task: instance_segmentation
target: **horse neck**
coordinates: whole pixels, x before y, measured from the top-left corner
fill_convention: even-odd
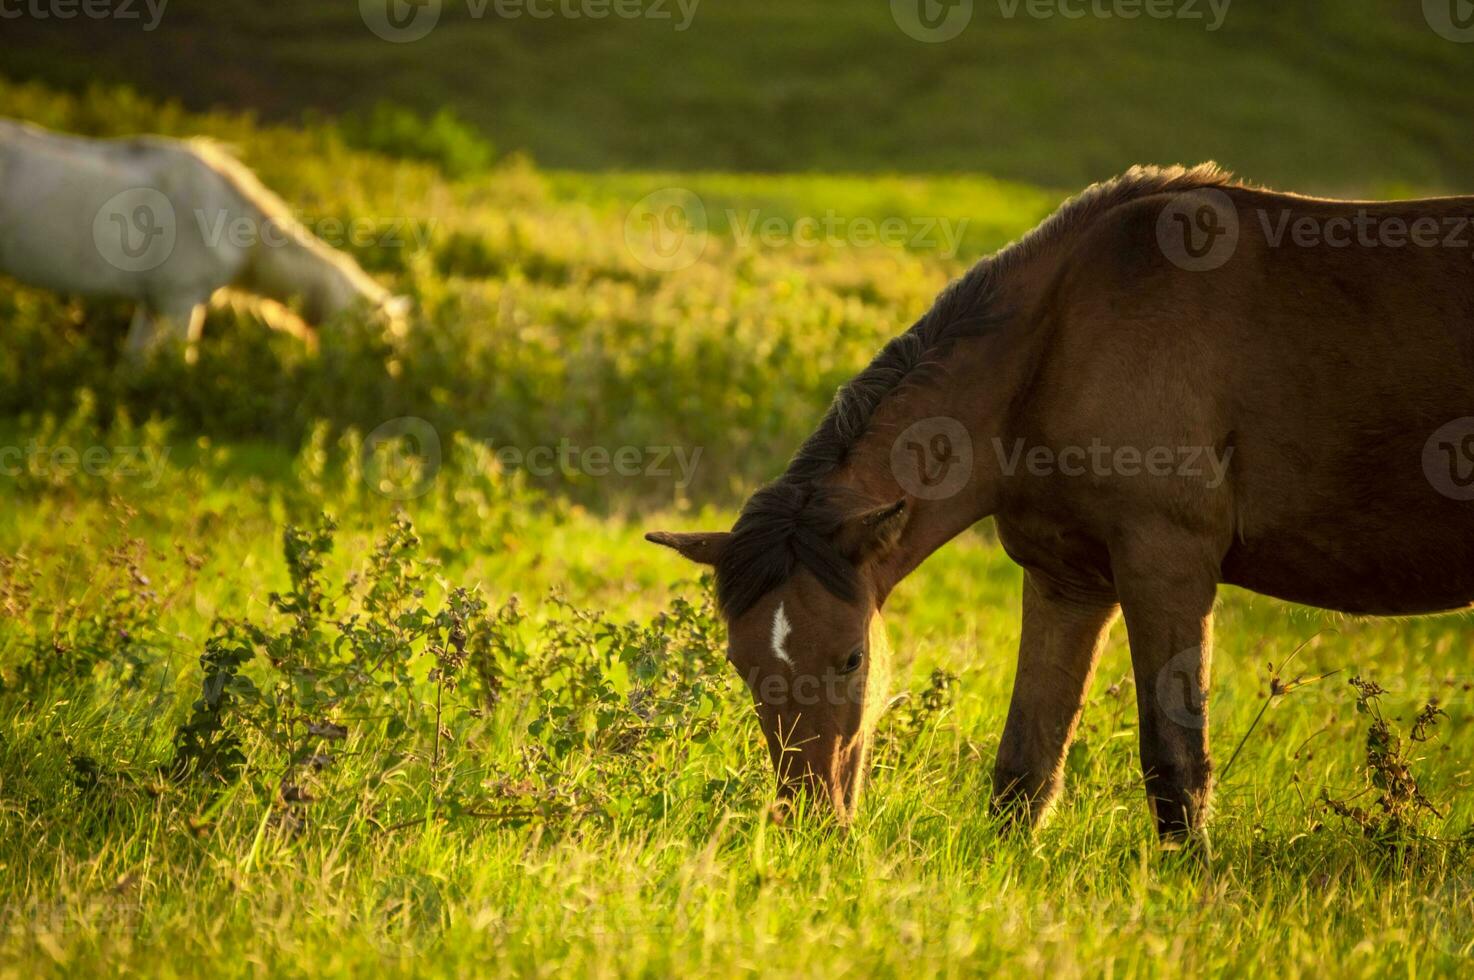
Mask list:
[[[305,228],[294,227],[281,230],[273,241],[262,240],[255,245],[250,265],[249,285],[255,292],[284,303],[300,298],[306,319],[315,324],[347,309],[361,298],[373,301],[380,298],[380,288],[347,257],[339,254],[314,239]]]
[[[996,334],[960,341],[918,383],[906,385],[880,403],[866,434],[824,483],[841,486],[878,505],[905,498],[910,515],[900,540],[876,571],[882,597],[941,546],[999,508],[1004,464],[996,448],[1002,444],[1008,413],[1027,366],[1015,327],[1006,327]]]

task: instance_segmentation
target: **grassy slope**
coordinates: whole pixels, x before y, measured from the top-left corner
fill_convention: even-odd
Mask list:
[[[368,431],[388,419],[411,415],[504,444],[533,448],[566,438],[581,446],[680,446],[706,453],[693,495],[731,497],[778,468],[812,425],[816,408],[883,342],[924,311],[947,278],[1040,220],[1058,199],[1038,189],[986,179],[759,177],[706,174],[549,175],[516,164],[454,184],[425,167],[347,151],[327,130],[257,129],[237,117],[163,112],[112,94],[74,101],[31,86],[0,86],[0,111],[99,136],[147,129],[212,135],[237,145],[243,157],[312,224],[366,222],[371,229],[397,229],[402,246],[379,246],[377,234],[355,253],[376,275],[420,301],[416,336],[398,350],[392,375],[379,345],[340,329],[326,331],[324,358],[304,359],[300,348],[222,312],[212,318],[203,364],[183,378],[169,365],[138,372],[116,369],[116,339],[126,330],[127,305],[92,304],[85,311],[48,294],[25,290],[0,292],[0,314],[10,319],[11,357],[0,361],[0,408],[69,410],[72,390],[83,383],[97,391],[105,418],[120,403],[141,419],[156,411],[216,437],[268,437],[296,446],[311,418],[324,417]],[[799,218],[832,215],[846,222],[944,218],[962,234],[956,256],[896,248],[744,242],[737,234],[753,219],[792,227]],[[712,231],[702,261],[666,275],[647,266],[627,235],[631,209],[654,190],[682,186],[703,201]],[[670,501],[672,487],[646,481],[631,490]],[[607,487],[593,487],[591,503],[607,502]],[[419,244],[409,226],[427,233]]]
[[[155,96],[179,97],[195,108],[222,103],[294,118],[306,104],[338,111],[386,98],[427,110],[452,105],[506,148],[524,148],[549,166],[580,168],[981,173],[1061,187],[1075,187],[1138,162],[1192,162],[1213,157],[1257,180],[1313,191],[1419,186],[1466,188],[1474,158],[1465,130],[1474,106],[1474,58],[1429,30],[1417,5],[1360,0],[1288,4],[1233,3],[1220,30],[1209,33],[1198,20],[1002,19],[997,4],[980,2],[970,30],[947,44],[917,44],[896,28],[884,1],[845,5],[769,0],[703,3],[685,33],[661,21],[471,20],[464,3],[447,3],[440,27],[415,44],[385,44],[364,29],[353,3],[174,0],[153,34],[127,22],[7,21],[7,71],[79,86],[96,79],[135,82]]]
[[[904,688],[919,688],[934,665],[961,674],[958,700],[900,755],[882,752],[862,819],[847,839],[763,827],[753,811],[766,788],[765,762],[735,678],[727,678],[717,762],[740,775],[743,791],[727,808],[678,794],[665,819],[629,818],[573,830],[510,829],[464,821],[379,834],[360,824],[298,836],[260,830],[270,804],[240,792],[209,808],[171,791],[155,798],[122,781],[81,789],[67,758],[82,754],[146,782],[199,680],[191,662],[215,615],[262,614],[266,592],[288,585],[274,546],[281,521],[319,505],[348,517],[333,567],[360,569],[388,508],[304,489],[290,458],[237,447],[166,478],[167,493],[114,488],[139,514],[126,522],[98,487],[83,480],[42,493],[5,493],[0,553],[23,552],[42,575],[41,610],[97,601],[79,552],[52,532],[60,524],[97,552],[126,535],[149,542],[143,566],[164,603],[165,686],[128,687],[112,668],[0,715],[0,879],[9,919],[0,935],[0,965],[29,973],[104,969],[186,975],[271,971],[326,977],[387,968],[390,974],[566,970],[597,975],[761,971],[783,975],[967,973],[1001,969],[1132,976],[1263,969],[1269,959],[1281,975],[1319,972],[1328,961],[1350,976],[1454,969],[1470,951],[1474,892],[1466,865],[1434,859],[1399,872],[1312,802],[1321,789],[1353,795],[1364,727],[1340,678],[1300,690],[1272,708],[1219,790],[1212,872],[1154,856],[1135,769],[1134,691],[1119,629],[1102,664],[1061,810],[1033,842],[1002,836],[984,814],[989,765],[1007,701],[1019,586],[1016,569],[982,537],[968,537],[938,555],[899,592],[890,615]],[[1369,671],[1395,690],[1387,707],[1404,718],[1425,694],[1440,693],[1451,715],[1446,742],[1422,753],[1425,788],[1451,806],[1449,827],[1469,825],[1473,751],[1465,677],[1467,624],[1461,619],[1360,623],[1309,613],[1228,590],[1220,612],[1214,719],[1221,760],[1245,736],[1266,688],[1260,665],[1313,637],[1294,670]],[[556,523],[525,515],[494,540],[476,520],[426,500],[410,510],[449,582],[479,581],[498,597],[519,591],[542,617],[541,589],[553,583],[617,616],[648,616],[689,569],[638,540],[640,528],[575,514]],[[474,758],[495,767],[527,738],[515,728],[494,730]],[[174,543],[204,558],[192,573]],[[650,762],[679,775],[680,761],[660,756]],[[14,622],[1,640],[25,635]]]
[[[116,373],[108,359],[124,314],[7,288],[2,302],[10,344],[0,355],[12,411],[67,403],[78,377],[96,384],[104,403],[175,416],[175,472],[158,488],[77,480],[54,485],[0,482],[0,556],[24,555],[39,576],[33,597],[1,596],[0,668],[55,622],[95,613],[111,574],[95,557],[125,536],[145,542],[143,566],[163,604],[149,685],[130,687],[113,664],[35,695],[0,700],[0,972],[312,973],[520,972],[880,974],[1012,970],[1143,975],[1219,970],[1365,975],[1458,969],[1474,943],[1474,887],[1467,864],[1430,856],[1400,871],[1315,803],[1317,793],[1358,794],[1364,726],[1342,678],[1366,671],[1392,690],[1388,711],[1406,718],[1426,695],[1441,695],[1451,716],[1446,739],[1425,749],[1418,769],[1455,833],[1471,822],[1467,618],[1367,623],[1335,619],[1226,589],[1219,621],[1214,724],[1220,764],[1250,728],[1266,684],[1261,667],[1313,637],[1291,672],[1343,671],[1274,705],[1220,789],[1212,870],[1178,867],[1154,854],[1135,767],[1134,690],[1119,628],[1102,666],[1061,812],[1035,840],[1004,837],[985,817],[988,774],[1011,683],[1019,573],[981,532],[942,551],[899,591],[888,614],[904,688],[919,689],[934,666],[962,675],[957,701],[905,749],[882,754],[861,823],[847,839],[766,829],[756,817],[770,777],[735,678],[726,677],[719,738],[701,762],[736,780],[737,797],[724,803],[686,789],[679,754],[650,759],[679,791],[668,814],[565,829],[506,828],[463,821],[380,834],[361,824],[294,835],[263,830],[270,798],[233,792],[215,807],[187,794],[152,795],[114,773],[147,781],[199,687],[197,657],[217,615],[263,617],[267,594],[288,584],[276,549],[282,524],[325,508],[345,516],[334,569],[357,568],[388,521],[388,504],[317,480],[279,446],[297,430],[205,412],[255,385],[300,414],[331,410],[367,391],[389,413],[475,406],[448,388],[494,384],[482,414],[511,419],[502,435],[615,430],[633,440],[672,431],[719,448],[748,431],[758,450],[712,454],[712,483],[747,488],[811,425],[830,385],[915,312],[957,263],[906,253],[737,248],[725,238],[693,269],[668,277],[643,274],[621,243],[624,210],[665,177],[504,174],[492,184],[447,185],[422,169],[344,153],[324,135],[259,130],[236,119],[176,117],[141,107],[157,127],[228,135],[293,200],[325,215],[432,214],[480,244],[486,271],[445,271],[442,254],[379,257],[378,274],[413,288],[430,311],[402,352],[399,377],[329,336],[318,368],[294,382],[300,351],[216,316],[197,372]],[[449,583],[478,582],[497,598],[520,592],[538,618],[551,614],[542,591],[558,584],[578,603],[641,620],[694,588],[684,565],[638,540],[648,523],[717,524],[731,514],[649,513],[634,523],[545,500],[481,504],[449,478],[410,510]],[[960,197],[991,239],[1033,223],[1050,195],[995,183],[682,177],[715,206],[877,213]],[[87,107],[6,91],[7,106],[84,129],[128,128],[126,111],[110,100]],[[526,733],[502,718],[485,733],[488,766],[516,758]],[[49,356],[56,391],[25,387],[38,369],[14,344]],[[639,361],[655,357],[686,387],[651,389]],[[191,425],[279,440],[194,442]],[[71,758],[85,754],[103,766],[101,783],[79,782]],[[0,445],[24,444],[40,423],[10,419]],[[608,403],[604,416],[562,382],[565,370]],[[608,508],[609,486],[584,487]]]

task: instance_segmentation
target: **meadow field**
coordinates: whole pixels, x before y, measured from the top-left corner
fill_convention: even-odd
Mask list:
[[[1135,691],[1119,625],[1099,670],[1058,811],[1034,836],[1009,833],[988,815],[991,769],[1012,682],[1022,576],[982,524],[940,552],[897,591],[885,610],[906,698],[882,720],[870,790],[850,831],[766,819],[773,777],[744,685],[728,666],[707,580],[641,537],[650,528],[723,526],[813,427],[832,393],[968,264],[1037,223],[1072,189],[978,176],[861,176],[815,172],[765,175],[679,170],[564,171],[488,147],[462,123],[333,122],[275,123],[228,111],[202,112],[106,85],[77,92],[0,82],[0,114],[97,137],[140,132],[212,136],[229,144],[314,230],[417,305],[406,336],[346,317],[323,330],[315,353],[232,306],[211,310],[197,364],[168,353],[140,366],[121,359],[130,307],[0,284],[0,975],[290,975],[973,975],[1142,976],[1217,973],[1359,976],[1467,974],[1474,952],[1474,678],[1467,616],[1375,621],[1324,614],[1225,588],[1218,611],[1213,710],[1219,776],[1210,855],[1161,853],[1148,819],[1137,758]],[[1409,167],[1436,188],[1462,151]]]

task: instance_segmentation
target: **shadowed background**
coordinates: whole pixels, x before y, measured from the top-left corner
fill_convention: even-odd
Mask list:
[[[449,106],[502,148],[525,150],[546,167],[584,169],[979,173],[1069,189],[1136,164],[1219,161],[1258,181],[1309,191],[1461,186],[1474,168],[1468,121],[1474,117],[1474,61],[1469,48],[1434,34],[1417,0],[1235,0],[1215,31],[1207,0],[1181,5],[1188,18],[1064,16],[1094,8],[1067,1],[1052,18],[1030,17],[1028,4],[976,0],[971,22],[957,38],[941,43],[919,43],[899,30],[886,0],[700,0],[683,32],[681,8],[669,0],[665,18],[498,17],[492,4],[445,0],[435,30],[414,43],[386,43],[366,30],[354,0],[170,0],[156,30],[143,33],[136,22],[85,19],[5,20],[5,73],[75,87],[101,80],[131,83],[150,96],[174,98],[193,109],[221,105],[257,110],[267,119],[296,120],[307,107],[337,113],[388,101],[428,113]]]

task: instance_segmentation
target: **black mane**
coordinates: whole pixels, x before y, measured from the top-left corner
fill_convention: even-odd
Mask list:
[[[1008,320],[1008,310],[998,309],[998,285],[1008,270],[1032,257],[1063,234],[1125,202],[1150,195],[1227,184],[1230,176],[1210,163],[1193,168],[1134,168],[1113,180],[1095,185],[1071,200],[1027,236],[980,262],[944,290],[930,310],[907,331],[889,341],[860,374],[840,388],[818,428],[802,445],[779,478],[756,492],[746,503],[715,567],[719,606],[729,618],[742,615],[764,595],[783,584],[801,564],[834,595],[848,602],[859,598],[859,571],[832,542],[846,517],[863,504],[844,491],[818,483],[841,464],[868,429],[877,407],[924,365],[938,360],[954,342],[994,330]]]

